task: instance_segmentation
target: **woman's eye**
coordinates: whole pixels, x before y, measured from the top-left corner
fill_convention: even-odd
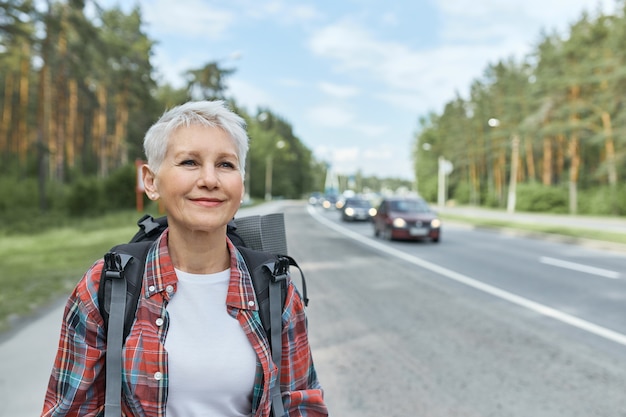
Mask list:
[[[194,166],[196,165],[195,161],[188,159],[190,160],[184,160],[180,162],[180,165],[183,166]]]
[[[218,164],[220,167],[227,168],[234,168],[236,167],[235,164],[227,161],[225,161]]]

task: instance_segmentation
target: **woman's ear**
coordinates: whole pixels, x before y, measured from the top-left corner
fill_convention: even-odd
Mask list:
[[[143,164],[141,170],[142,178],[145,192],[150,200],[157,200],[159,197],[157,188],[156,183],[156,178],[154,173],[147,164]]]

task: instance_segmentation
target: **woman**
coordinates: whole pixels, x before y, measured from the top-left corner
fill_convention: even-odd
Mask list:
[[[270,416],[270,387],[277,377],[277,369],[272,362],[267,340],[260,324],[251,278],[241,255],[226,235],[227,225],[239,208],[244,191],[243,182],[248,140],[243,119],[226,108],[221,101],[201,101],[187,103],[167,111],[147,132],[143,142],[148,164],[142,167],[143,183],[149,199],[160,201],[168,216],[169,227],[157,240],[148,254],[136,319],[125,343],[122,411],[127,416]],[[103,413],[105,393],[104,369],[106,334],[97,304],[97,291],[103,263],[101,259],[88,270],[71,295],[66,306],[58,351],[48,388],[42,416],[97,416]],[[294,286],[290,282],[283,314],[283,356],[280,383],[286,416],[324,416],[328,415],[314,367],[308,341],[303,303]]]

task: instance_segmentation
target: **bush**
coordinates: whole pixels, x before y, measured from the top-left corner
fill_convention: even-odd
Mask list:
[[[103,182],[93,177],[86,177],[80,179],[71,186],[66,202],[67,211],[70,216],[81,216],[102,214],[104,212],[105,200]]]
[[[109,211],[113,209],[127,209],[135,207],[136,199],[135,191],[137,178],[136,169],[134,164],[129,164],[116,170],[104,180],[103,191],[107,207],[103,207],[104,211]]]
[[[136,200],[135,194],[136,180],[136,169],[134,164],[129,164],[116,170],[104,179],[99,179],[94,177],[82,178],[72,185],[66,200],[67,213],[73,216],[84,216],[101,214],[122,209],[134,208]]]
[[[580,214],[599,215],[606,215],[610,216],[617,215],[626,215],[626,186],[622,185],[613,189],[609,186],[598,187],[593,189],[579,191],[578,198],[578,211]]]
[[[560,187],[552,186],[547,186],[537,183],[526,183],[517,185],[516,196],[516,209],[521,211],[553,213],[567,213],[569,209],[568,206],[569,202],[568,190]]]

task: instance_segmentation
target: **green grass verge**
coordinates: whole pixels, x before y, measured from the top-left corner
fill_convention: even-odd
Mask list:
[[[441,214],[441,218],[445,221],[447,220],[460,222],[473,225],[479,227],[494,228],[498,229],[507,228],[532,232],[543,233],[565,236],[578,239],[588,239],[622,244],[626,244],[626,235],[623,233],[616,233],[585,228],[573,228],[556,225],[540,224],[532,224],[521,222],[515,222],[493,219],[473,218],[464,216],[448,214]]]
[[[136,221],[139,216],[136,212],[131,211],[109,215],[96,219],[86,219],[73,222],[73,226],[56,229],[33,235],[13,235],[0,237],[0,285],[3,289],[0,293],[0,331],[8,330],[16,319],[28,316],[70,292],[86,270],[112,246],[128,240],[137,230]]]

